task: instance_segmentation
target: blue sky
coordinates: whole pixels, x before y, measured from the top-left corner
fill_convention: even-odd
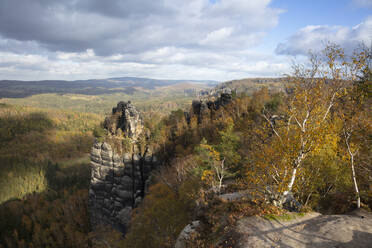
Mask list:
[[[93,0],[1,0],[0,5],[0,79],[40,80],[47,79],[63,79],[68,80],[130,76],[172,79],[209,79],[221,81],[250,77],[275,77],[290,72],[291,61],[296,58],[305,56],[309,50],[320,50],[325,42],[329,41],[337,43],[349,50],[361,43],[371,44],[372,32],[372,0],[249,0],[113,0],[109,1]]]
[[[278,42],[282,42],[298,30],[309,25],[317,25],[340,26],[353,27],[359,24],[369,16],[372,16],[372,1],[361,1],[339,0],[275,0],[277,1],[272,1],[270,5],[275,8],[283,9],[284,11],[280,16],[280,20],[277,27],[271,30],[265,40],[264,46],[271,47],[276,46]]]

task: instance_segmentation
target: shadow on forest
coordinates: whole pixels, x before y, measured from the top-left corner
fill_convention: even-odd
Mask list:
[[[61,141],[57,141],[50,137],[57,128],[55,123],[44,113],[36,112],[12,116],[4,114],[0,117],[0,226],[0,247],[27,247],[31,244],[35,247],[72,247],[72,242],[76,243],[76,247],[84,247],[83,242],[87,243],[87,235],[90,229],[87,207],[90,172],[89,164],[82,159],[68,167],[55,161],[72,157],[83,156],[90,148],[92,144],[92,137],[83,133],[74,134]]]
[[[40,192],[50,189],[57,191],[65,187],[74,185],[79,187],[84,185],[88,187],[89,177],[89,165],[85,165],[64,167],[55,162],[58,160],[81,156],[89,151],[92,144],[92,137],[84,133],[72,134],[61,141],[57,141],[50,137],[54,129],[56,129],[56,124],[45,113],[36,112],[32,113],[13,116],[0,116],[0,203],[12,199],[21,198],[29,193],[36,192]]]
[[[101,82],[93,80],[81,81],[35,81],[31,82],[23,81],[12,81],[4,80],[0,82],[0,98],[21,98],[28,97],[33,95],[53,93],[62,95],[65,94],[72,94],[95,95],[99,95],[117,93],[122,93],[132,95],[137,91],[133,86],[123,84],[121,90],[119,85],[115,84],[108,86],[107,82],[103,81]]]

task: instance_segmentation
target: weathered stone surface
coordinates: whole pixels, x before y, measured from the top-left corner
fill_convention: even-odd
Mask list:
[[[145,158],[145,162],[150,163],[152,162],[152,156],[146,156]]]
[[[133,179],[131,177],[127,176],[123,176],[121,179],[121,183],[120,181],[122,187],[126,189],[128,188],[129,189],[132,187],[133,183]]]
[[[110,184],[105,184],[105,189],[107,193],[111,193],[112,187],[114,185]]]
[[[93,146],[95,148],[99,150],[101,150],[102,144],[101,142],[95,142]]]
[[[111,146],[107,143],[105,141],[102,145],[102,148],[101,148],[103,152],[111,152],[112,150]]]
[[[117,208],[122,208],[122,203],[119,201],[115,201],[114,203],[114,207]]]
[[[122,209],[118,214],[118,219],[121,225],[126,226],[128,226],[130,223],[130,217],[132,209],[131,207],[126,207]]]
[[[124,164],[131,163],[132,161],[132,159],[131,154],[127,153],[124,153],[123,156],[123,160]]]
[[[91,162],[93,162],[99,165],[100,164],[102,163],[102,159],[100,157],[96,156],[91,156]]]
[[[239,192],[229,193],[223,194],[218,196],[218,200],[219,199],[223,202],[233,202],[243,200],[250,199],[251,194],[249,194],[249,191],[241,191]]]
[[[125,170],[124,166],[120,166],[122,167],[115,167],[114,170],[114,177],[118,177],[119,179],[124,176],[124,172]]]
[[[95,156],[99,158],[100,156],[100,154],[101,150],[97,148],[93,147],[91,151],[91,156]]]
[[[360,209],[347,214],[339,215],[322,215],[318,213],[312,212],[301,215],[293,213],[289,213],[289,219],[284,219],[276,218],[272,220],[256,216],[247,217],[239,219],[234,227],[234,231],[237,241],[234,246],[238,248],[255,247],[265,248],[278,247],[286,247],[307,248],[311,247],[324,248],[334,247],[351,248],[357,248],[372,247],[372,214],[364,210]]]
[[[157,160],[148,148],[145,157],[142,157],[137,148],[129,152],[115,145],[115,152],[110,143],[110,138],[121,139],[125,136],[135,145],[140,135],[144,133],[142,119],[139,113],[131,103],[120,102],[117,107],[113,109],[113,113],[111,117],[106,118],[104,125],[109,132],[108,141],[100,142],[96,141],[93,146],[91,152],[91,183],[89,193],[89,208],[91,220],[93,227],[99,224],[108,224],[113,226],[124,232],[127,230],[130,220],[130,215],[132,208],[138,205],[142,200],[142,196],[145,194],[143,185],[145,185],[150,173],[151,169],[155,167]],[[117,150],[122,151],[122,155],[116,152]]]
[[[114,163],[121,163],[122,161],[121,157],[117,154],[114,154],[113,157],[113,159],[112,159]]]
[[[127,175],[131,176],[132,175],[133,165],[131,164],[126,164],[125,168],[124,169],[124,174]]]
[[[209,116],[211,111],[216,110],[228,104],[232,101],[232,93],[231,89],[227,88],[222,88],[224,89],[218,89],[201,93],[200,98],[199,100],[194,100],[192,103],[192,110],[190,114],[187,114],[186,119],[189,123],[188,119],[193,115],[197,116],[198,123],[201,123],[203,121],[203,117],[208,116]]]
[[[142,197],[138,196],[137,198],[136,196],[135,203],[135,207],[138,207],[139,205],[142,201]]]
[[[137,140],[143,131],[143,123],[142,118],[140,114],[133,105],[129,102],[119,102],[116,107],[112,109],[112,116],[106,118],[104,123],[104,127],[111,133],[115,135],[119,133],[118,131],[120,128],[120,133],[124,133],[125,136],[130,138],[134,140]]]
[[[192,223],[187,225],[181,232],[178,237],[176,241],[175,248],[187,248],[187,243],[190,239],[192,235],[195,235],[198,231],[198,227],[199,229],[201,224],[200,221],[193,221]]]
[[[109,167],[113,167],[113,162],[109,161],[103,161],[102,165],[103,164],[105,166]]]
[[[126,200],[130,200],[132,197],[132,192],[124,190],[119,190],[117,189],[115,193],[121,198]]]

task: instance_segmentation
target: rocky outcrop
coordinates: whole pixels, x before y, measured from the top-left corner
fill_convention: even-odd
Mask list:
[[[201,91],[199,94],[199,100],[194,100],[192,103],[192,109],[191,114],[190,116],[194,115],[197,116],[198,123],[200,124],[205,116],[209,116],[212,110],[213,111],[218,110],[219,108],[228,104],[232,101],[232,90],[228,88],[224,88],[222,89],[206,91]]]
[[[140,203],[145,194],[151,170],[156,166],[157,162],[149,147],[145,147],[142,151],[137,145],[140,135],[144,133],[144,129],[140,114],[130,102],[126,103],[120,102],[117,107],[113,109],[112,116],[106,118],[104,126],[108,131],[108,135],[104,141],[96,141],[91,151],[91,181],[89,193],[89,207],[91,223],[95,226],[102,224],[109,224],[122,231],[125,232],[129,224],[131,211]],[[126,148],[122,146],[121,142],[125,137],[129,138],[130,146]]]
[[[104,128],[108,130],[112,135],[121,135],[122,131],[124,134],[124,136],[128,137],[136,141],[143,132],[143,122],[142,118],[140,114],[136,109],[134,105],[132,105],[130,101],[127,102],[119,102],[116,107],[112,108],[112,115],[106,118],[104,122]]]
[[[201,222],[199,221],[194,221],[190,224],[186,225],[179,235],[176,241],[175,248],[187,248],[188,246],[188,242],[189,242],[197,235],[199,230],[201,227]]]
[[[236,236],[236,243],[234,247],[242,248],[251,247],[260,247],[264,248],[268,247],[285,247],[292,248],[322,247],[326,248],[331,247],[342,247],[359,248],[372,247],[372,214],[364,210],[356,210],[348,214],[342,215],[322,215],[318,213],[294,214],[287,214],[284,219],[279,216],[273,219],[255,216],[243,218],[238,221],[235,228]]]

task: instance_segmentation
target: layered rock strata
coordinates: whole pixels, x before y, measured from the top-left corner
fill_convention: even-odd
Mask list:
[[[116,228],[125,233],[130,221],[130,216],[132,209],[136,207],[144,197],[151,170],[156,166],[157,162],[155,157],[147,146],[142,152],[138,147],[137,143],[144,129],[140,114],[130,102],[127,103],[121,102],[113,110],[112,116],[106,118],[104,125],[108,132],[108,134],[104,141],[96,141],[91,151],[91,181],[89,193],[89,209],[91,222],[93,226],[102,225],[111,225]],[[130,149],[123,147],[120,142],[125,138],[129,138],[130,145]]]

